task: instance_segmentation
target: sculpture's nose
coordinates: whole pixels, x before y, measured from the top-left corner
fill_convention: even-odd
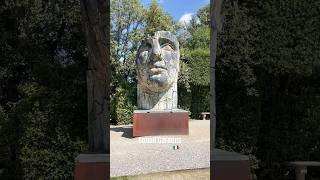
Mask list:
[[[157,39],[153,39],[152,48],[152,54],[156,56],[160,56],[161,52],[160,45]]]

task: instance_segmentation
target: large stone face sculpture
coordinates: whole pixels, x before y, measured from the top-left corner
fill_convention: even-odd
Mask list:
[[[138,51],[136,62],[138,83],[137,91],[138,95],[138,108],[142,110],[168,110],[177,109],[177,84],[179,68],[179,60],[180,56],[179,49],[179,44],[176,37],[171,33],[167,31],[157,31],[152,35],[148,37],[142,42],[140,47]]]

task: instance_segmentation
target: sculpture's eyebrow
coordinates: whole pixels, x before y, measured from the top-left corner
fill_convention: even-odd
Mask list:
[[[174,44],[176,43],[169,38],[165,37],[159,37],[159,41],[161,39],[163,39],[170,42],[170,43]]]
[[[166,42],[164,43],[169,43],[173,46],[174,46],[175,51],[177,48],[178,48],[176,42],[172,41],[172,39],[165,37],[159,37],[159,43],[164,40]],[[162,45],[161,43],[160,45]]]
[[[172,47],[174,50],[178,50],[179,48],[179,43],[175,37],[170,34],[156,34],[158,35],[146,37],[143,39],[141,44],[140,47],[146,46],[151,47],[153,42],[152,42],[154,38],[157,38],[160,45],[165,45],[161,43],[165,43],[163,42],[168,43],[172,46]]]
[[[172,33],[164,31],[164,32],[162,31],[156,34],[157,35],[159,39],[165,39],[165,40],[170,42],[170,44],[174,45],[174,46],[176,49],[177,51],[179,48],[179,44],[178,40]]]

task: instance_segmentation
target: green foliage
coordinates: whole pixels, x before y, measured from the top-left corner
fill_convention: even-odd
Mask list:
[[[197,11],[197,17],[199,18],[200,24],[206,25],[208,26],[210,22],[210,4],[207,5],[201,8]]]
[[[257,78],[255,72],[255,68],[260,62],[256,56],[257,28],[257,23],[254,18],[248,15],[249,10],[242,6],[230,1],[225,1],[224,8],[222,12],[224,19],[222,30],[218,35],[218,46],[216,70],[216,95],[217,99],[216,103],[217,111],[217,142],[216,147],[227,150],[238,152],[249,156],[251,163],[251,179],[257,179],[258,169],[260,166],[259,156],[257,155],[259,130],[260,130],[260,121],[261,115],[260,113],[261,103],[258,98],[259,94],[258,88],[256,82]]]
[[[1,55],[0,60],[0,103],[6,113],[6,120],[1,119],[0,140],[0,150],[1,154],[0,163],[0,168],[4,170],[0,178],[5,179],[71,179],[73,175],[74,159],[78,153],[84,151],[87,145],[86,139],[87,121],[86,88],[85,72],[86,68],[86,45],[83,35],[79,1],[30,1],[21,0],[17,1],[6,1],[0,10],[1,18],[0,30],[2,35],[0,46]]]
[[[201,118],[200,115],[201,112],[209,112],[210,110],[209,93],[208,93],[210,89],[208,88],[211,88],[207,85],[205,86],[199,85],[192,85],[191,88],[191,101],[190,105],[191,117],[194,118]]]
[[[199,118],[199,113],[202,112],[209,111],[209,88],[210,52],[209,48],[210,40],[210,30],[207,24],[204,22],[197,23],[195,17],[194,17],[192,22],[185,28],[186,32],[183,34],[188,34],[187,38],[181,43],[181,47],[180,51],[181,55],[181,66],[179,78],[178,82],[179,88],[178,94],[179,100],[179,106],[190,111],[193,118]],[[209,6],[205,6],[205,7],[197,12],[198,16],[205,19],[208,17],[204,17],[209,14],[207,11]]]
[[[225,20],[222,31],[218,37],[217,68],[218,77],[225,78],[225,79],[220,81],[229,81],[232,79],[236,81],[241,86],[246,89],[248,95],[253,96],[259,95],[258,94],[257,90],[254,86],[256,81],[256,77],[254,73],[254,67],[260,64],[260,60],[256,58],[256,49],[255,44],[257,44],[257,22],[251,17],[247,15],[248,10],[242,7],[240,7],[235,3],[229,2],[231,1],[226,1],[225,8],[223,12]]]
[[[191,70],[189,66],[186,62],[182,61],[180,61],[180,71],[178,77],[178,86],[186,90],[186,92],[190,92],[190,85],[189,80],[190,82],[190,76]]]
[[[217,106],[217,118],[219,122],[217,130],[218,135],[227,140],[231,136],[234,141],[238,140],[244,142],[248,142],[250,145],[255,146],[257,133],[257,126],[259,126],[259,111],[260,105],[258,99],[257,100],[258,93],[254,71],[255,66],[260,62],[255,59],[255,49],[254,45],[257,40],[255,38],[257,27],[255,20],[247,15],[248,10],[233,3],[226,1],[225,7],[223,12],[225,20],[222,31],[219,35],[218,43],[216,80]],[[243,133],[240,137],[238,133]],[[244,127],[249,124],[251,126]]]
[[[117,121],[114,123],[119,124],[129,124],[132,122],[133,112],[136,108],[136,106],[132,104],[133,98],[137,98],[135,97],[137,96],[133,95],[133,91],[128,91],[128,89],[125,89],[121,87],[116,88],[116,92],[113,96],[111,100],[112,107],[111,114],[111,118]],[[130,97],[131,94],[131,99]]]
[[[317,123],[319,123],[319,106],[318,97],[320,91],[314,80],[319,78],[317,67],[319,63],[318,53],[315,47],[319,40],[314,33],[319,25],[318,21],[314,21],[315,11],[320,5],[314,1],[306,2],[290,0],[281,2],[272,0],[268,1],[243,1],[239,4],[232,1],[226,1],[223,9],[224,21],[222,32],[218,35],[217,77],[217,137],[224,139],[224,144],[236,148],[238,144],[245,143],[247,147],[253,148],[251,152],[258,160],[259,168],[254,171],[258,179],[289,179],[294,177],[294,171],[287,166],[285,162],[297,160],[318,160],[318,156],[319,136]],[[216,146],[223,148],[221,143]],[[241,153],[241,148],[236,150]],[[306,23],[306,27],[301,25]]]
[[[113,83],[117,83],[121,84],[123,81],[127,81],[135,76],[135,54],[138,47],[138,44],[141,39],[143,35],[143,29],[142,29],[145,18],[145,10],[139,0],[128,1],[126,0],[112,0],[111,3],[111,47],[112,69]]]
[[[8,119],[8,117],[6,113],[2,107],[1,105],[0,107],[0,131],[3,127],[3,123],[5,123]]]
[[[51,129],[52,136],[48,132],[50,127],[48,127],[49,122],[48,121],[49,118],[47,112],[43,112],[35,110],[35,112],[31,114],[31,113],[24,119],[27,127],[23,127],[24,131],[19,143],[21,147],[18,159],[19,159],[22,167],[22,179],[45,179],[49,177],[52,179],[69,179],[73,178],[74,158],[80,153],[87,149],[86,143],[78,139],[74,140],[70,137],[69,130],[63,127],[56,127],[53,132]]]
[[[150,4],[148,10],[147,8],[146,13],[145,30],[146,34],[152,33],[156,31],[161,31],[159,30],[174,32],[175,30],[173,24],[173,18],[165,12],[163,10],[159,5],[157,1],[158,0],[152,0],[152,2]]]
[[[191,70],[188,64],[183,61],[180,61],[180,71],[178,77],[178,107],[179,109],[183,109],[189,111],[190,111],[191,97],[191,87],[189,81],[190,83],[190,76]]]
[[[263,2],[260,10],[255,10],[259,24],[259,31],[263,31],[259,37],[259,42],[260,46],[256,48],[262,63],[257,74],[259,81],[267,83],[259,83],[259,88],[263,97],[262,102],[264,107],[261,111],[261,127],[258,140],[259,144],[259,148],[257,154],[261,161],[261,170],[259,173],[259,178],[266,179],[284,179],[283,176],[288,170],[284,162],[295,160],[319,160],[314,154],[316,153],[319,145],[319,130],[315,124],[320,122],[319,117],[318,97],[320,91],[314,80],[319,77],[317,67],[319,63],[319,48],[316,48],[320,42],[317,32],[320,26],[319,21],[314,20],[320,17],[318,11],[320,7],[319,1],[299,1],[295,0],[277,1],[269,0]],[[287,178],[294,176],[294,172],[292,170]],[[268,147],[273,147],[275,150],[267,151]]]
[[[190,76],[189,74],[190,83],[196,85],[208,86],[209,85],[210,77],[209,79],[210,61],[210,53],[209,49],[200,48],[194,49],[185,54],[185,56],[187,58],[187,62],[190,68]]]
[[[60,108],[65,101],[55,100],[57,94],[45,87],[36,84],[20,86],[20,90],[23,98],[11,107],[9,119],[5,124],[5,131],[0,131],[1,135],[5,137],[6,145],[2,144],[2,148],[9,149],[9,156],[14,158],[3,159],[3,163],[8,163],[12,166],[4,166],[4,178],[27,179],[44,179],[48,178],[55,179],[69,179],[73,177],[74,159],[79,153],[84,151],[87,147],[86,142],[80,139],[75,130],[76,126],[71,122],[63,119],[67,117],[63,113]]]
[[[9,152],[8,151],[7,144],[8,142],[6,138],[3,137],[7,134],[6,124],[7,125],[9,118],[8,120],[8,115],[2,107],[0,104],[0,136],[3,138],[0,138],[0,166],[5,166],[5,162],[8,160],[8,156],[7,158]]]
[[[317,19],[319,18],[319,1],[314,0],[306,2],[305,1],[293,0],[278,1],[274,0],[269,0],[264,2],[260,13],[259,20],[261,20],[261,29],[264,33],[261,34],[261,41],[264,44],[259,48],[264,56],[261,58],[266,66],[268,72],[275,74],[297,73],[303,75],[310,75],[315,64],[318,64],[319,57],[320,49],[315,47],[319,46],[319,35],[316,29],[320,27],[320,23]]]

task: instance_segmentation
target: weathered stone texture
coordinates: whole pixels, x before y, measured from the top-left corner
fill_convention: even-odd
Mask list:
[[[172,33],[165,31],[156,31],[153,35],[148,37],[142,42],[140,47],[138,51],[136,63],[137,67],[138,87],[137,86],[138,106],[139,109],[151,109],[156,110],[177,109],[177,83],[179,68],[179,60],[180,56],[179,49],[179,44],[176,38]]]

